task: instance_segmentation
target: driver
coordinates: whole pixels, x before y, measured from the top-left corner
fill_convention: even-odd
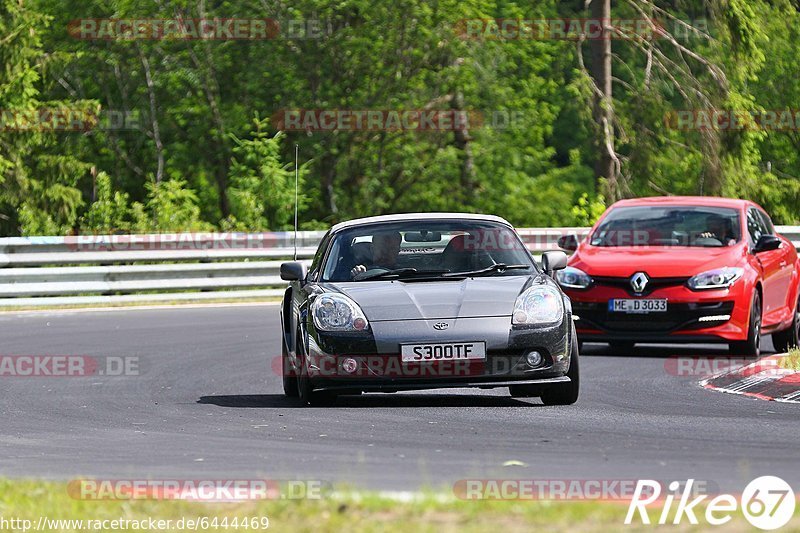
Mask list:
[[[368,265],[362,264],[356,265],[351,271],[351,277],[354,278],[358,275],[374,268],[381,268],[391,270],[397,268],[397,263],[402,241],[402,237],[400,233],[395,231],[388,231],[375,234],[372,239],[373,249],[373,253],[372,264]]]
[[[729,220],[724,217],[717,215],[711,215],[705,220],[708,230],[698,236],[702,238],[712,238],[717,240],[725,246],[729,246],[735,243],[730,227]]]

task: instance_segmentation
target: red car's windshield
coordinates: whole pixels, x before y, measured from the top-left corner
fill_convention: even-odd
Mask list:
[[[594,246],[609,247],[632,246],[673,246],[716,247],[729,246],[739,242],[741,235],[739,213],[735,209],[696,206],[645,206],[635,207],[631,206],[614,208],[593,233],[590,243]]]

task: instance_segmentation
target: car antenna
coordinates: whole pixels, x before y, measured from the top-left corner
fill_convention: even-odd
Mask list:
[[[294,261],[297,261],[297,245],[298,223],[298,197],[299,175],[298,158],[299,160],[299,146],[296,142],[295,147],[295,193],[294,226]]]

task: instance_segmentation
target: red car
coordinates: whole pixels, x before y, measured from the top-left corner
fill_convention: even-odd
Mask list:
[[[659,197],[624,200],[610,206],[581,243],[573,234],[559,238],[559,247],[573,252],[566,269],[558,272],[558,281],[572,301],[573,313],[580,341],[609,342],[613,348],[630,348],[637,342],[659,343],[706,342],[728,343],[732,354],[758,355],[761,334],[772,334],[775,347],[780,352],[797,345],[800,328],[800,306],[798,301],[800,268],[797,252],[790,241],[776,232],[770,218],[759,205],[745,200],[704,197]]]

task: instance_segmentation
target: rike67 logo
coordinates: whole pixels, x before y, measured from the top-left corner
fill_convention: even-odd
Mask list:
[[[669,523],[676,525],[683,523],[684,519],[693,525],[699,524],[698,516],[704,508],[704,517],[707,524],[716,526],[728,523],[739,510],[751,525],[761,530],[774,530],[784,526],[792,519],[796,504],[795,494],[790,486],[783,479],[773,476],[762,476],[750,482],[742,493],[740,502],[731,494],[721,494],[706,502],[707,495],[702,495],[690,500],[696,493],[691,492],[695,480],[689,479],[684,485],[675,480],[669,484],[668,491],[663,496],[661,483],[653,480],[638,480],[624,523],[628,525],[633,523],[637,515],[642,524],[652,524],[647,506],[655,507],[657,503],[663,503],[663,507],[655,523],[662,525]]]

